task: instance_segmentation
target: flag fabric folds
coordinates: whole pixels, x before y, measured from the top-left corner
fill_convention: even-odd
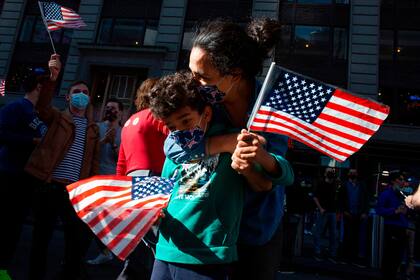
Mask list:
[[[5,79],[0,79],[0,96],[5,96]]]
[[[249,129],[256,131],[264,131],[286,135],[331,157],[341,162],[360,149],[379,128],[389,113],[389,107],[374,101],[359,97],[344,90],[301,75],[279,66],[273,63],[264,82],[260,95],[248,124]]]
[[[157,177],[136,177],[105,175],[102,175],[79,181],[67,186],[70,200],[79,218],[83,220],[101,241],[118,257],[123,260],[132,252],[141,240],[141,239],[158,219],[161,211],[167,205],[173,186],[173,180]]]
[[[53,2],[38,2],[41,10],[41,14],[43,17],[49,31],[54,31],[63,28],[78,28],[86,26],[86,25],[78,14],[71,9],[62,6]]]

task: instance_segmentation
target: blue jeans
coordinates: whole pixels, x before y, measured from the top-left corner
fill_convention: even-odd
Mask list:
[[[228,280],[231,268],[230,264],[197,265],[193,265],[172,263],[162,261],[156,259],[154,264],[152,273],[151,280]]]
[[[326,226],[328,226],[329,242],[329,252],[330,256],[335,257],[336,255],[336,251],[337,247],[336,242],[336,212],[326,212],[323,214],[317,213],[317,219],[315,224],[314,241],[314,248],[315,254],[321,254],[321,246],[320,242],[321,238]]]

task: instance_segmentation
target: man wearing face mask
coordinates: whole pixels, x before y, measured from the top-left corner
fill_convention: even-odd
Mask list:
[[[329,242],[328,259],[334,263],[336,262],[336,247],[337,249],[336,240],[336,210],[337,206],[336,199],[337,193],[339,186],[339,182],[337,179],[335,169],[331,168],[326,168],[323,179],[315,186],[314,196],[313,199],[319,211],[317,219],[315,223],[314,242],[314,248],[315,254],[314,258],[318,261],[321,260],[321,247],[320,240],[326,226],[328,226]]]
[[[24,81],[23,85],[25,92],[24,97],[2,107],[0,111],[0,177],[2,181],[2,185],[0,188],[0,219],[3,225],[7,225],[7,230],[0,230],[0,279],[10,279],[7,273],[17,245],[23,219],[29,204],[32,192],[32,187],[28,177],[24,172],[24,166],[36,144],[38,144],[47,131],[47,127],[39,118],[35,109],[41,90],[52,90],[49,84],[58,77],[51,75],[50,81],[45,77],[38,77],[32,74]]]
[[[71,85],[66,96],[69,106],[62,112],[51,106],[53,91],[40,95],[37,106],[41,119],[48,125],[48,131],[43,140],[33,152],[24,170],[41,182],[34,195],[34,218],[33,243],[31,252],[30,273],[29,279],[43,279],[45,275],[48,244],[53,233],[57,215],[62,219],[65,238],[65,246],[64,263],[60,279],[79,279],[81,273],[82,261],[90,242],[90,235],[87,227],[77,216],[69,200],[68,194],[65,188],[70,183],[98,174],[99,160],[99,129],[92,117],[92,108],[88,106],[90,102],[89,89],[86,82],[78,81]],[[50,71],[57,74],[61,71],[60,55],[52,55],[49,63]]]
[[[381,279],[397,279],[397,274],[398,268],[401,262],[405,246],[407,240],[406,229],[408,228],[407,209],[404,202],[404,198],[401,194],[401,190],[404,185],[405,178],[402,172],[394,172],[390,174],[390,184],[379,196],[376,208],[377,214],[383,216],[384,220],[384,247],[381,270],[383,278]]]
[[[107,100],[104,115],[103,122],[98,123],[99,131],[100,135],[101,151],[100,159],[99,174],[104,175],[111,174],[115,174],[116,170],[116,164],[118,157],[118,152],[121,141],[121,127],[120,125],[121,115],[124,108],[122,102],[115,98],[111,98]]]

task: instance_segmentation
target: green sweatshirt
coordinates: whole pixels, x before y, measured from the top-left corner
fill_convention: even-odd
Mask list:
[[[231,168],[230,154],[225,153],[215,156],[209,156],[198,162],[193,163],[177,164],[166,158],[162,173],[163,177],[175,177],[177,181],[160,227],[159,239],[156,250],[156,259],[169,262],[188,264],[209,264],[230,263],[237,260],[237,250],[236,246],[244,200],[244,193],[245,179]]]

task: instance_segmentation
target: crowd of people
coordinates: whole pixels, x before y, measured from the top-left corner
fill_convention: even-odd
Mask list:
[[[287,270],[293,269],[293,253],[296,248],[296,240],[298,228],[303,226],[305,235],[313,235],[305,239],[313,241],[313,256],[316,261],[328,261],[335,264],[350,264],[360,268],[369,267],[372,258],[371,245],[376,242],[381,241],[383,254],[377,253],[381,260],[381,273],[383,279],[413,279],[415,268],[415,245],[416,227],[418,223],[418,216],[414,210],[417,207],[415,203],[419,192],[412,182],[408,181],[406,172],[395,170],[387,177],[388,183],[379,192],[377,196],[360,177],[356,169],[349,169],[346,173],[338,174],[342,170],[327,167],[320,179],[314,179],[304,175],[301,171],[297,171],[295,182],[286,192],[286,211],[283,222],[284,233],[282,269]],[[373,239],[373,219],[378,216],[382,217],[384,226],[382,237],[378,240]],[[324,237],[328,237],[328,243],[324,242]]]
[[[76,215],[66,190],[68,184],[99,174],[112,174],[128,176],[160,176],[173,179],[176,183],[170,199],[159,220],[128,258],[118,279],[173,279],[253,279],[274,280],[282,255],[292,260],[294,239],[297,235],[297,225],[304,220],[310,200],[317,209],[314,224],[314,254],[317,259],[323,258],[321,239],[327,226],[329,237],[328,258],[338,262],[338,241],[342,241],[341,254],[343,261],[359,263],[364,256],[359,248],[361,234],[369,214],[369,200],[366,186],[360,183],[356,169],[349,170],[348,180],[341,184],[334,168],[327,168],[322,179],[314,183],[315,188],[311,196],[302,193],[308,183],[297,174],[296,181],[291,165],[286,159],[287,136],[264,133],[256,134],[243,129],[256,100],[261,85],[256,79],[263,67],[263,63],[279,39],[280,25],[276,21],[264,18],[251,20],[246,27],[224,20],[213,20],[200,27],[192,43],[189,66],[190,70],[144,81],[137,91],[136,112],[122,125],[123,103],[113,98],[106,101],[102,121],[94,121],[89,86],[85,81],[75,81],[66,93],[67,108],[61,112],[51,105],[61,67],[60,56],[55,53],[48,62],[50,73],[47,77],[30,76],[24,84],[25,97],[0,108],[0,176],[4,180],[0,192],[0,217],[9,230],[0,230],[0,280],[12,279],[8,273],[17,246],[22,223],[30,207],[33,217],[32,242],[28,280],[44,279],[46,274],[48,248],[58,216],[62,222],[65,240],[65,252],[59,279],[87,279],[85,264],[99,264],[113,259],[113,255]],[[384,275],[390,279],[396,274],[405,240],[410,238],[406,207],[397,196],[400,189],[398,178],[392,178],[393,185],[378,198],[377,212],[385,217]],[[86,253],[92,241],[98,244],[99,256],[86,261]],[[342,214],[344,228],[342,240],[337,238],[337,212]],[[418,207],[418,194],[405,198],[409,208]],[[283,241],[285,254],[279,252]],[[285,200],[288,209],[283,218]]]

